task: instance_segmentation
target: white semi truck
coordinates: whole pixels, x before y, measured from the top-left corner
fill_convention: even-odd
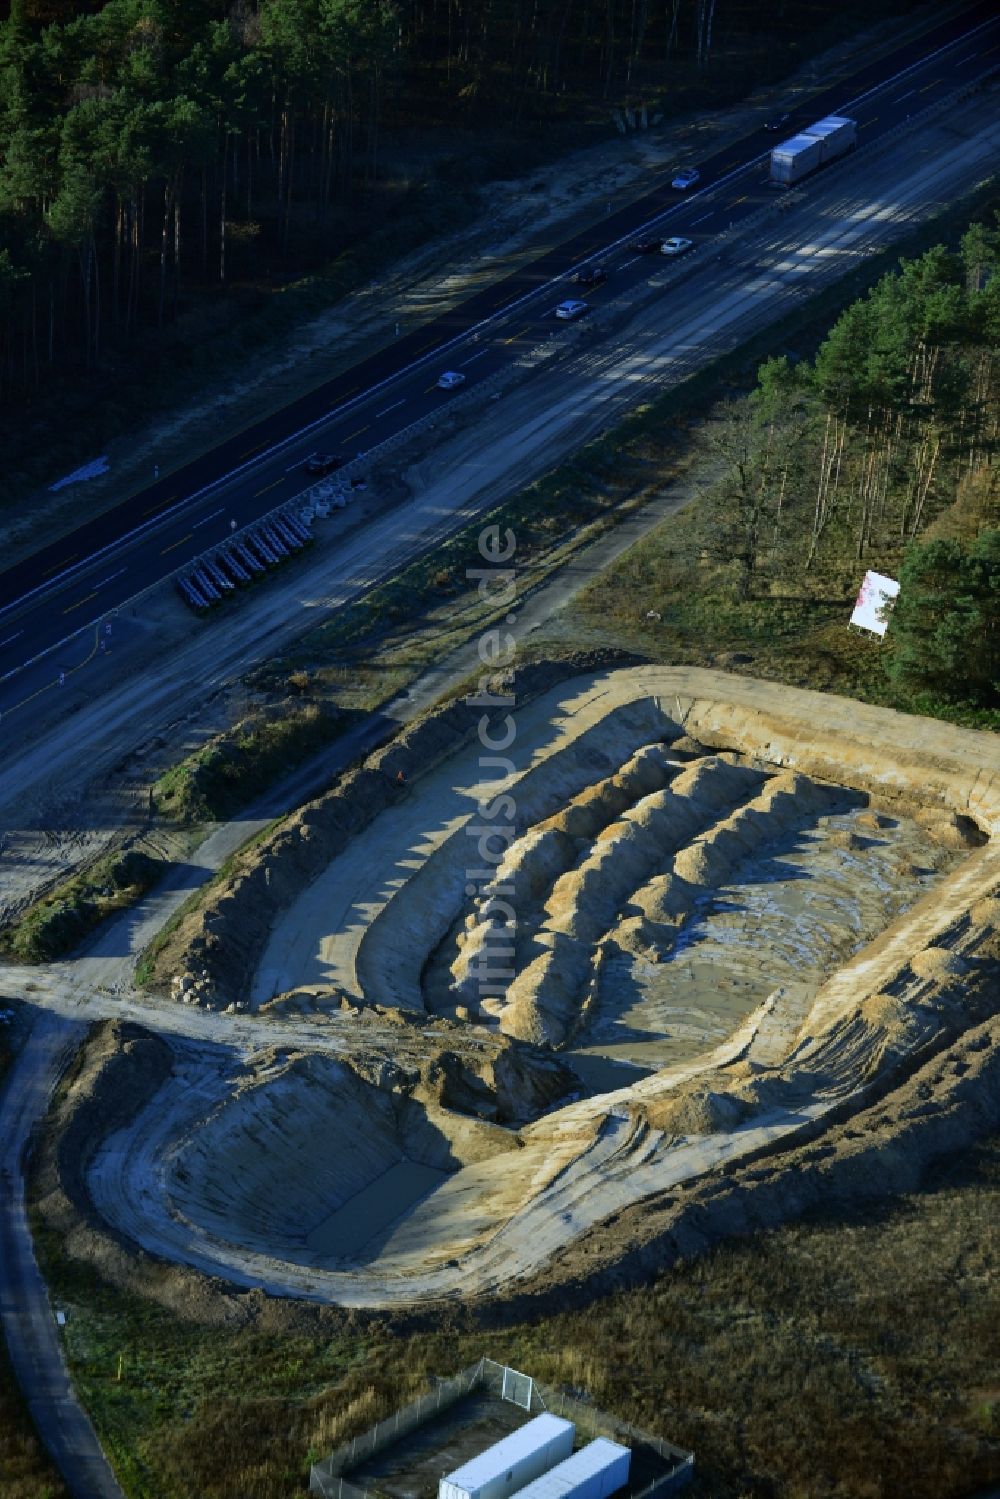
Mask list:
[[[785,186],[796,183],[821,166],[841,156],[857,144],[857,122],[847,117],[833,115],[823,119],[775,147],[771,152],[770,165],[770,181]]]

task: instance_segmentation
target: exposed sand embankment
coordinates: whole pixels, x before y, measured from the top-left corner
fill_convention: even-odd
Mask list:
[[[493,1293],[518,1282],[578,1274],[577,1240],[607,1266],[636,1252],[648,1206],[651,1234],[692,1240],[688,1202],[730,1200],[712,1184],[760,1152],[817,1150],[801,1143],[887,1098],[882,1139],[830,1145],[849,1180],[890,1180],[896,1139],[917,1151],[921,1117],[928,1120],[924,1158],[993,1115],[995,1015],[1000,979],[1000,747],[994,737],[721,673],[641,667],[549,685],[511,712],[515,730],[503,763],[485,762],[468,704],[453,706],[330,793],[382,782],[351,839],[339,814],[331,821],[333,853],[320,868],[325,798],[279,829],[262,854],[270,905],[254,907],[253,854],[215,903],[209,925],[224,974],[229,924],[274,917],[260,996],[302,983],[304,961],[325,964],[331,995],[355,994],[361,1006],[330,1017],[340,1056],[281,1059],[249,1079],[199,1077],[169,1108],[152,1103],[97,1152],[88,1182],[96,1204],[117,1230],[194,1267],[296,1294],[374,1306]],[[497,1031],[509,1014],[523,1018],[524,1033],[600,1047],[602,1030],[676,1028],[677,987],[697,983],[707,998],[689,1036],[655,1054],[656,1071],[624,1087],[552,1106],[554,1073],[528,1088],[538,1118],[499,1121],[497,1076],[529,1051]],[[497,996],[462,1008],[479,1026],[454,1024],[493,921],[489,899],[508,900],[516,971]],[[501,821],[507,834],[474,881],[468,877],[469,845]],[[490,1081],[477,1062],[445,1062],[443,1036],[464,1036],[469,1058],[492,1056]],[[980,1075],[988,1096],[978,1110],[960,1069]],[[911,1076],[934,1079],[943,1097],[912,1093]],[[779,1193],[768,1184],[761,1219],[780,1214]],[[394,770],[404,765],[407,786],[394,802]],[[247,948],[237,950],[231,973],[245,974]],[[965,1046],[954,1066],[933,1059]],[[819,1181],[821,1155],[802,1157]],[[511,812],[486,812],[504,794]],[[527,982],[541,956],[544,982]],[[736,1201],[734,1222],[755,1211]]]

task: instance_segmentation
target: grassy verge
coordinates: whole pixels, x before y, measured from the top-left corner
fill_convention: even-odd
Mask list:
[[[312,702],[300,707],[281,705],[267,716],[253,716],[214,738],[166,772],[154,785],[153,796],[158,814],[184,826],[227,818],[240,810],[274,782],[301,764],[309,755],[334,741],[344,730],[343,718]],[[289,685],[303,691],[309,683],[304,674],[293,674]]]
[[[58,885],[28,908],[16,922],[0,931],[0,952],[22,962],[37,963],[49,962],[66,955],[108,917],[138,900],[152,887],[162,872],[162,863],[147,853],[135,849],[103,856]]]
[[[389,1323],[330,1319],[320,1331],[270,1318],[266,1334],[244,1328],[200,1328],[104,1286],[90,1269],[62,1257],[57,1239],[41,1243],[60,1301],[70,1308],[66,1347],[76,1381],[103,1438],[119,1459],[130,1499],[231,1499],[237,1492],[278,1499],[303,1491],[310,1462],[394,1409],[432,1374],[447,1374],[483,1354],[509,1362],[554,1385],[587,1392],[609,1411],[696,1450],[699,1476],[693,1494],[723,1499],[757,1494],[772,1499],[887,1499],[905,1492],[913,1499],[955,1499],[1000,1478],[1000,1394],[990,1348],[1000,1308],[1000,1283],[990,1272],[989,1227],[1000,1210],[1000,1141],[994,1140],[942,1173],[924,1191],[847,1221],[824,1217],[718,1250],[645,1288],[614,1295],[588,1308],[501,1330],[471,1330],[444,1312],[432,1329],[400,1338]]]

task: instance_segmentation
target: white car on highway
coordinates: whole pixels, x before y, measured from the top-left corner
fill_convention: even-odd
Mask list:
[[[700,179],[700,173],[698,169],[692,167],[679,170],[672,180],[671,185],[675,190],[685,191],[695,185]]]
[[[464,374],[454,371],[443,372],[437,381],[437,386],[444,390],[452,390],[464,383],[466,378]]]
[[[584,300],[568,299],[560,303],[555,310],[555,317],[565,320],[572,320],[584,314],[588,309],[588,305]]]
[[[693,242],[689,239],[677,236],[673,236],[662,242],[660,249],[661,254],[665,256],[681,256],[693,247]]]

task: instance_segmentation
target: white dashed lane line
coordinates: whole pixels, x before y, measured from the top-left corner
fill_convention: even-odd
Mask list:
[[[193,529],[196,529],[222,514],[223,514],[226,507],[221,507],[193,524]]]

